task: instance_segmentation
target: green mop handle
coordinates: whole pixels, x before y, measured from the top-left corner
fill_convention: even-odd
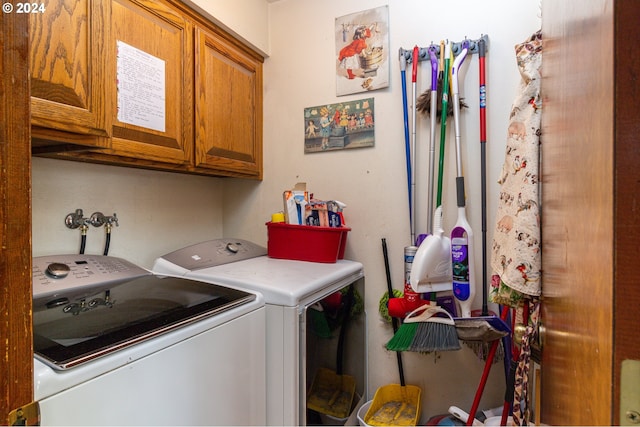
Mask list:
[[[442,88],[443,92],[442,97],[441,124],[440,147],[438,181],[437,196],[436,207],[441,206],[442,204],[442,189],[443,181],[444,159],[444,155],[446,136],[446,124],[448,109],[449,87],[449,80],[451,48],[450,42],[447,42],[444,51],[441,47],[440,55],[444,55],[443,83]]]

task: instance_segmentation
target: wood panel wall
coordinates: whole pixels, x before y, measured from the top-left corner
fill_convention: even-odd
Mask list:
[[[2,13],[0,17],[0,136],[0,425],[8,425],[8,412],[32,401],[33,397],[32,305],[31,280],[31,199],[30,172],[31,168],[28,61],[28,14]]]

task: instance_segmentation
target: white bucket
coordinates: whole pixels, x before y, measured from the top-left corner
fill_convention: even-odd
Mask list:
[[[337,426],[344,426],[346,422],[348,419],[348,417],[344,418],[339,418],[329,415],[321,413],[319,413],[320,418],[322,425]]]
[[[338,418],[327,414],[319,413],[320,418],[322,425],[342,426],[346,425],[350,418],[354,415],[355,409],[362,399],[360,395],[356,391],[354,398],[351,412],[349,416],[344,418]],[[363,414],[363,418],[366,412],[366,410]],[[355,422],[355,419],[350,422]],[[355,425],[354,423],[349,425]]]
[[[502,417],[500,416],[495,416],[493,417],[487,418],[484,423],[485,426],[500,426]],[[507,421],[506,425],[509,426],[514,426],[513,418],[510,415],[507,419]]]
[[[373,401],[374,400],[370,400],[362,405],[360,409],[358,410],[357,414],[357,418],[360,426],[367,426],[369,425],[365,423],[364,419],[367,412]]]

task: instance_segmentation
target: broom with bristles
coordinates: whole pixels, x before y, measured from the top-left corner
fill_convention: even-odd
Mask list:
[[[403,323],[391,339],[386,345],[387,350],[398,351],[428,352],[439,351],[449,351],[458,350],[461,348],[453,319],[447,311],[439,307],[425,304],[408,314],[405,318]]]

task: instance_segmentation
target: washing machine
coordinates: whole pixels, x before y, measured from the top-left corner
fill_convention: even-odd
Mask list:
[[[335,335],[330,339],[319,338],[309,329],[309,308],[328,296],[352,286],[364,300],[364,271],[361,263],[347,260],[339,260],[335,263],[321,263],[268,258],[266,249],[246,240],[227,238],[207,241],[176,250],[157,259],[152,268],[155,274],[167,274],[227,285],[262,294],[266,304],[267,412],[267,425],[303,425],[315,423],[307,418],[306,396],[318,367],[336,368],[336,342]],[[364,396],[367,388],[366,355],[366,321],[364,312],[351,321],[348,330],[343,370],[356,378],[356,391],[359,396]]]
[[[259,294],[227,286],[192,279],[158,276],[121,258],[87,255],[55,255],[33,258],[33,322],[35,398],[39,405],[42,425],[262,425],[266,423],[265,329],[266,311],[263,297]]]

